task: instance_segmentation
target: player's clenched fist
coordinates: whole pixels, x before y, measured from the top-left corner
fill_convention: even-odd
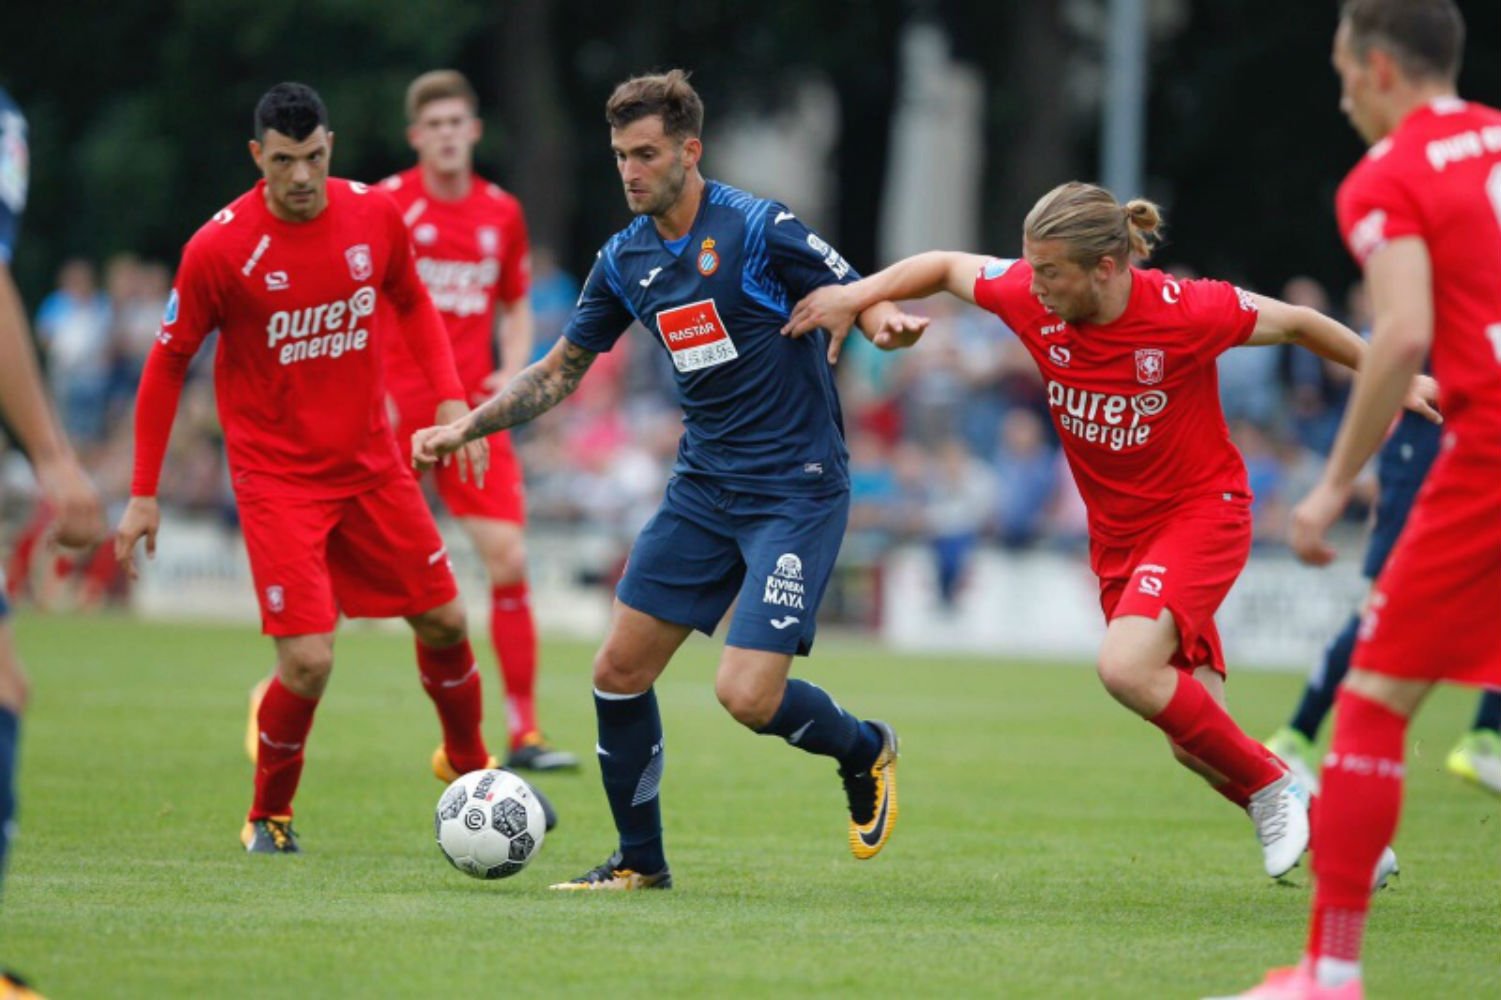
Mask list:
[[[455,424],[444,424],[420,429],[412,434],[412,458],[413,466],[420,471],[426,471],[441,461],[446,464],[451,455],[465,446],[463,427]]]

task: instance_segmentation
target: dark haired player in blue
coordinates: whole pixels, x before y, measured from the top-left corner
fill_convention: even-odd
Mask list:
[[[1379,453],[1377,462],[1378,496],[1362,572],[1368,580],[1376,580],[1402,530],[1429,469],[1439,451],[1443,427],[1413,413],[1404,413]],[[1309,679],[1292,719],[1264,744],[1287,763],[1307,788],[1319,789],[1313,748],[1321,725],[1331,710],[1337,689],[1348,671],[1364,607],[1353,614],[1326,649],[1322,660]],[[1501,692],[1487,691],[1481,697],[1472,729],[1448,755],[1445,766],[1452,773],[1500,795],[1501,791]]]
[[[31,460],[43,495],[55,514],[55,538],[64,545],[89,545],[103,537],[105,529],[102,507],[97,493],[81,469],[53,413],[42,386],[22,303],[10,272],[10,263],[27,194],[28,162],[25,119],[4,89],[0,89],[0,412]],[[15,805],[14,786],[20,718],[27,696],[26,682],[17,656],[9,617],[4,576],[0,573],[0,874],[3,868],[13,827]],[[0,995],[33,996],[17,976],[0,971]]]
[[[719,701],[744,726],[838,761],[850,807],[849,842],[856,859],[879,853],[898,818],[895,772],[899,742],[889,725],[854,718],[817,685],[788,677],[793,655],[806,655],[813,644],[816,614],[846,526],[850,491],[840,409],[830,366],[838,351],[822,331],[806,342],[779,335],[792,303],[817,287],[858,277],[840,255],[783,206],[701,177],[703,106],[684,72],[676,70],[622,82],[606,104],[612,147],[634,221],[602,248],[564,335],[545,358],[517,375],[502,392],[462,420],[414,434],[413,460],[424,468],[470,441],[533,418],[571,393],[598,353],[607,351],[635,320],[671,355],[685,429],[663,505],[638,538],[619,587],[611,628],[593,664],[599,764],[619,837],[619,848],[601,865],[556,889],[650,889],[672,885],[663,845],[658,791],[663,771],[663,731],[652,684],[692,630],[711,633],[732,603],[736,607],[715,681]],[[882,325],[918,333],[927,322],[881,302],[861,316],[862,329],[872,334]]]

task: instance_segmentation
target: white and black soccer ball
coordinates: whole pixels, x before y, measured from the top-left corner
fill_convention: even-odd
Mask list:
[[[441,796],[435,812],[435,831],[438,844],[446,858],[462,872],[480,879],[497,879],[511,876],[522,870],[541,847],[545,833],[544,812],[536,794],[526,782],[510,771],[492,769],[469,772],[451,783]]]

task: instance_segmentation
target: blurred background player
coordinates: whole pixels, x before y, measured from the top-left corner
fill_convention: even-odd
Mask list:
[[[686,428],[663,504],[638,537],[618,589],[611,627],[593,666],[599,765],[620,841],[607,861],[556,890],[668,889],[672,884],[663,846],[659,791],[666,753],[653,683],[692,630],[711,634],[732,604],[736,605],[715,683],[719,701],[745,727],[839,762],[848,799],[850,848],[861,860],[879,853],[896,822],[896,735],[886,723],[857,720],[815,684],[788,677],[794,654],[807,655],[814,641],[817,611],[849,516],[849,480],[840,409],[822,333],[796,343],[777,335],[793,297],[855,276],[843,258],[783,206],[703,178],[699,169],[703,104],[682,70],[634,78],[619,85],[606,104],[612,147],[633,222],[604,244],[571,321],[552,351],[469,417],[416,434],[413,457],[424,466],[472,441],[537,416],[571,394],[598,354],[609,350],[635,319],[654,331],[671,357]],[[879,302],[860,318],[872,329],[883,320],[897,328],[919,330],[926,324]]]
[[[437,414],[452,419],[468,412],[445,331],[416,270],[401,215],[387,195],[328,175],[333,143],[322,99],[308,86],[285,82],[269,90],[256,105],[250,153],[264,178],[205,224],[187,244],[162,326],[143,373],[137,402],[135,467],[129,503],[116,533],[116,555],[130,570],[134,545],[143,538],[152,555],[161,516],[155,495],[176,407],[191,359],[211,330],[220,329],[215,382],[233,484],[266,635],[276,642],[276,672],[259,704],[255,797],[240,839],[252,853],[297,853],[291,818],[308,733],[333,665],[334,632],[339,616],[406,618],[416,634],[416,656],[423,685],[438,710],[444,736],[433,763],[441,779],[494,764],[481,735],[482,694],[462,607],[440,536],[414,479],[407,473],[387,422],[374,320],[383,299],[393,306],[398,326],[438,399]],[[483,450],[463,456],[468,474],[483,476]]]
[[[1377,578],[1406,522],[1423,481],[1438,451],[1442,434],[1439,426],[1415,413],[1404,413],[1382,446],[1377,459],[1378,492],[1362,573],[1369,581]],[[1357,610],[1326,649],[1320,664],[1310,677],[1291,720],[1266,741],[1266,746],[1284,760],[1312,791],[1318,792],[1319,782],[1315,750],[1319,730],[1333,705],[1337,688],[1347,673],[1362,614]],[[1501,692],[1482,693],[1473,725],[1445,759],[1448,771],[1498,795],[1501,790]]]
[[[1222,281],[1182,279],[1131,264],[1148,258],[1162,221],[1157,206],[1139,199],[1123,205],[1101,187],[1074,182],[1059,186],[1039,199],[1024,221],[1023,260],[1000,260],[960,253],[932,252],[909,258],[852,285],[823,289],[795,308],[787,329],[794,335],[822,326],[843,337],[855,313],[882,299],[906,300],[945,291],[997,314],[1028,348],[1046,380],[1050,412],[1089,513],[1091,565],[1097,576],[1108,630],[1098,657],[1098,675],[1113,697],[1166,733],[1176,759],[1249,814],[1261,843],[1266,874],[1278,878],[1297,864],[1309,840],[1308,793],[1272,754],[1245,735],[1225,709],[1225,660],[1213,616],[1244,566],[1251,547],[1250,491],[1244,462],[1229,437],[1217,390],[1215,359],[1229,348],[1297,343],[1324,358],[1357,368],[1366,348],[1357,334],[1314,310],[1251,294]],[[882,329],[875,340],[882,347],[910,347],[915,338]],[[1436,417],[1414,388],[1410,405]]]
[[[531,361],[534,322],[529,302],[530,252],[522,206],[514,196],[474,173],[472,156],[483,131],[475,92],[462,73],[440,69],[417,77],[406,95],[407,137],[419,160],[416,166],[383,182],[383,187],[394,197],[413,236],[418,270],[443,318],[452,343],[456,366],[471,406],[485,401]],[[537,632],[530,603],[524,542],[525,502],[522,471],[507,432],[489,437],[490,464],[483,484],[459,477],[457,467],[445,466],[434,470],[439,495],[478,551],[490,580],[490,633],[504,686],[509,734],[508,768],[541,771],[578,767],[577,757],[546,745],[535,715],[535,686],[538,662]],[[384,358],[385,383],[397,407],[397,441],[409,458],[411,432],[431,423],[437,401],[402,340],[393,338]]]
[[[53,508],[55,539],[68,546],[91,545],[104,535],[105,525],[100,497],[79,464],[45,395],[22,302],[10,269],[27,194],[28,154],[25,119],[6,91],[0,87],[0,414],[30,459],[46,503]],[[15,782],[18,759],[20,719],[27,699],[27,683],[16,651],[3,578],[0,574],[0,875],[2,879],[9,843],[14,832],[16,808]],[[0,970],[0,993],[17,996],[30,995],[20,978]]]
[[[1405,527],[1374,588],[1338,701],[1330,752],[1325,759],[1314,856],[1315,889],[1308,942],[1299,965],[1274,970],[1245,997],[1356,998],[1363,995],[1361,953],[1370,900],[1361,878],[1396,832],[1401,807],[1408,722],[1437,681],[1501,688],[1501,516],[1501,155],[1501,111],[1459,99],[1456,89],[1464,37],[1464,19],[1452,0],[1345,0],[1334,41],[1333,62],[1341,83],[1341,109],[1371,148],[1342,183],[1335,202],[1341,232],[1371,291],[1374,321],[1369,357],[1360,372],[1321,480],[1294,511],[1291,544],[1303,560],[1322,566],[1335,555],[1324,536],[1346,506],[1354,480],[1391,425],[1408,382],[1431,350],[1431,367],[1442,389],[1446,422],[1443,444]]]

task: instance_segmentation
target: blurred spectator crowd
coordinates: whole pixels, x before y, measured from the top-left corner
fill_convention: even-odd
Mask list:
[[[954,600],[971,554],[981,545],[1081,549],[1085,540],[1085,515],[1051,427],[1043,384],[1029,355],[994,316],[943,298],[916,304],[933,322],[918,350],[887,355],[853,335],[838,366],[853,484],[851,523],[842,558],[853,567],[876,567],[892,545],[915,542],[931,547],[941,600]],[[634,329],[596,362],[573,397],[513,436],[527,477],[529,519],[535,527],[587,525],[615,540],[622,555],[660,499],[682,427],[669,360],[642,330]],[[63,422],[117,517],[129,492],[134,392],[171,288],[166,265],[121,255],[105,263],[102,281],[90,261],[68,260],[34,318],[48,379]],[[1289,508],[1313,483],[1333,439],[1350,387],[1349,373],[1303,350],[1286,347],[1232,350],[1219,359],[1221,395],[1233,437],[1247,462],[1253,493],[1257,546],[1276,546],[1284,541]],[[46,603],[98,604],[124,595],[108,549],[60,560],[44,552],[45,512],[36,510],[30,474],[13,451],[0,460],[0,519],[12,593]],[[163,506],[235,526],[236,519],[215,411],[211,347],[199,352],[181,402],[161,485]],[[560,335],[580,287],[546,249],[537,249],[532,296],[539,358]],[[1281,298],[1336,316],[1364,334],[1369,327],[1365,297],[1357,284],[1338,303],[1312,278],[1298,277],[1281,289]]]

